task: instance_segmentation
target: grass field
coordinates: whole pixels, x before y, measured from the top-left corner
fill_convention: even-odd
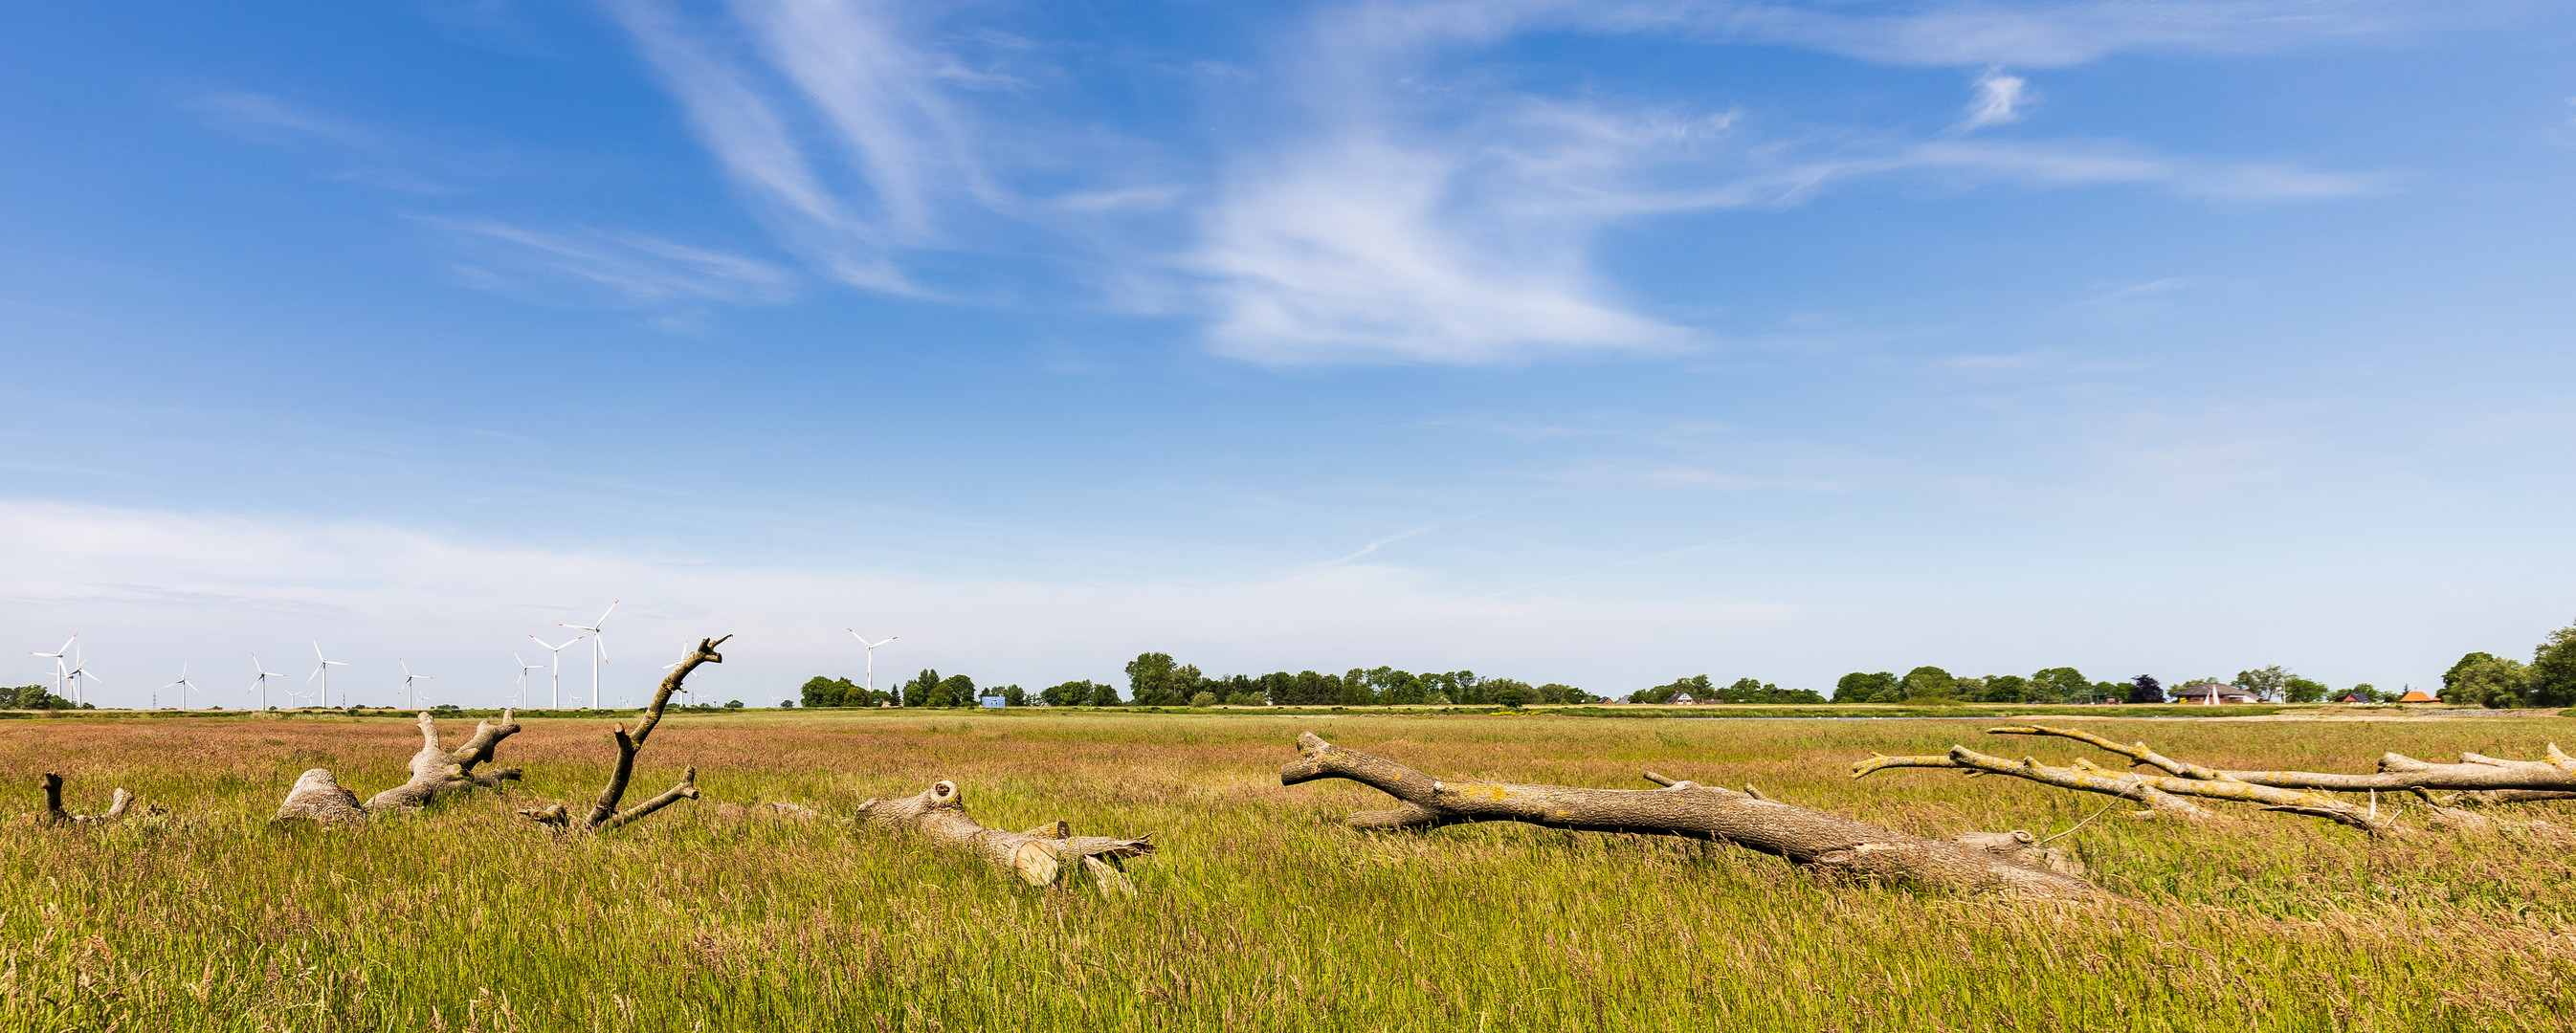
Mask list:
[[[404,718],[86,718],[0,722],[0,783],[8,811],[33,809],[36,772],[65,772],[77,811],[124,784],[172,813],[99,829],[0,828],[0,1029],[15,1030],[1955,1030],[2528,1030],[2576,1026],[2575,836],[2548,830],[2380,841],[2312,819],[2250,814],[2242,825],[2196,830],[2102,817],[2066,839],[2104,885],[2149,903],[2135,910],[2059,911],[1820,881],[1770,857],[1703,843],[1492,826],[1367,836],[1334,823],[1385,798],[1345,782],[1281,788],[1275,774],[1301,729],[1441,775],[1640,789],[1639,769],[1734,786],[1924,834],[2072,827],[2105,801],[2016,782],[1911,770],[1851,780],[1847,763],[1870,753],[1935,753],[1955,742],[2064,759],[2074,745],[1996,739],[1961,721],[1646,721],[1463,717],[695,712],[670,718],[646,752],[636,789],[653,793],[694,764],[707,798],[601,838],[553,838],[511,815],[510,806],[595,793],[612,753],[600,719],[530,720],[500,758],[529,772],[510,804],[486,795],[357,830],[268,827],[266,819],[300,770],[327,766],[363,795],[397,782],[417,736]],[[865,797],[911,795],[941,776],[958,780],[981,821],[1017,829],[1062,816],[1083,833],[1154,833],[1163,853],[1130,864],[1136,899],[1022,887],[973,862],[823,823],[729,815],[719,803],[791,799],[843,814]],[[2536,717],[2373,723],[2096,721],[2088,727],[2220,765],[2365,770],[2378,753],[2533,755],[2572,724]],[[2510,813],[2576,828],[2576,809],[2545,803]]]

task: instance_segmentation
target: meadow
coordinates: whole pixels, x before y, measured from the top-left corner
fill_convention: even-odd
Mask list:
[[[355,829],[271,826],[267,819],[301,770],[327,766],[363,795],[399,782],[417,735],[405,717],[63,718],[0,722],[0,811],[33,810],[38,771],[64,772],[75,810],[96,810],[119,784],[170,812],[97,828],[0,827],[0,1030],[578,1030],[2521,1030],[2575,1026],[2574,806],[2538,803],[2502,813],[2554,826],[2381,840],[2313,819],[2245,812],[2243,822],[2197,829],[2104,816],[2058,841],[2139,908],[2037,907],[1822,880],[1772,858],[1716,844],[1499,826],[1362,835],[1336,821],[1386,798],[1346,782],[1280,787],[1276,775],[1300,729],[1443,776],[1645,789],[1640,770],[1732,786],[1930,836],[2016,828],[2052,835],[2100,811],[2106,800],[2003,779],[1903,770],[1854,781],[1847,765],[1872,753],[1936,753],[1955,743],[2064,760],[2075,744],[1996,739],[1961,721],[1621,721],[1574,717],[899,712],[676,712],[654,736],[635,783],[649,794],[694,764],[705,796],[604,836],[551,836],[512,808],[589,796],[613,757],[602,718],[529,718],[498,760],[528,771],[508,800],[484,793]],[[1161,853],[1128,863],[1137,897],[1026,887],[974,861],[846,827],[727,806],[785,799],[845,815],[862,799],[916,794],[940,777],[956,780],[980,821],[1017,829],[1064,817],[1082,834],[1153,834]],[[2574,724],[2551,716],[2398,722],[2092,720],[2083,726],[2218,766],[2364,770],[2379,753],[2534,755]]]

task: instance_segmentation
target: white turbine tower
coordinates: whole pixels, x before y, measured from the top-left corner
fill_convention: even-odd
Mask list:
[[[257,674],[255,690],[259,698],[258,704],[260,712],[266,712],[269,708],[267,703],[265,690],[267,680],[272,677],[284,677],[284,675],[274,672],[267,672],[262,664],[256,659],[256,654],[252,652],[251,657],[254,663],[254,669]]]
[[[328,666],[351,666],[347,662],[329,661],[315,641],[314,646],[317,656],[317,666],[312,674],[308,675],[308,684],[318,676],[321,680],[320,690],[321,694],[320,705],[327,707],[331,703],[328,687],[327,670]]]
[[[187,673],[189,665],[183,662],[183,670],[180,678],[162,687],[183,687],[179,709],[184,711],[188,709],[188,702],[187,693],[199,691],[188,678]]]
[[[613,600],[612,604],[592,626],[581,626],[558,623],[561,627],[590,632],[594,642],[593,659],[593,690],[591,700],[591,709],[598,709],[601,697],[600,665],[607,662],[605,657],[604,624],[607,617],[622,600]]]
[[[900,636],[891,636],[883,641],[872,643],[853,629],[845,629],[865,647],[867,659],[866,664],[865,687],[873,695],[873,655],[875,649],[896,640]]]
[[[523,709],[527,706],[527,689],[526,684],[528,672],[541,669],[545,669],[545,665],[527,665],[523,658],[513,650],[514,661],[519,665],[516,686],[519,706]]]
[[[407,701],[407,709],[418,710],[417,698],[413,683],[420,680],[436,680],[434,676],[427,676],[417,675],[408,671],[407,662],[404,658],[398,656],[398,663],[404,672],[404,689]]]
[[[531,634],[530,638],[553,653],[550,678],[551,688],[550,709],[560,709],[560,650],[568,647],[582,640],[584,636],[578,636],[560,645],[549,644]]]
[[[72,692],[71,701],[76,708],[84,703],[84,695],[81,687],[83,678],[87,678],[91,683],[103,685],[103,681],[87,671],[78,649],[74,647],[71,668],[62,675],[68,679]]]
[[[54,676],[56,681],[55,692],[56,696],[62,696],[65,690],[64,682],[68,675],[65,660],[78,636],[77,632],[53,653],[39,653],[31,651],[29,655],[52,658],[56,660]]]

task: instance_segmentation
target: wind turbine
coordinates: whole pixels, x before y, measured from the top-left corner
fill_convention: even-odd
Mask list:
[[[187,677],[188,664],[183,662],[183,670],[180,678],[161,687],[184,687],[182,692],[180,710],[187,710],[187,692],[199,691]]]
[[[560,709],[560,650],[568,647],[582,640],[584,636],[578,636],[560,645],[548,644],[532,634],[528,637],[550,650],[554,655],[552,659],[552,668],[550,676],[551,690],[550,709]]]
[[[77,632],[53,653],[39,653],[31,651],[29,655],[52,658],[57,661],[55,665],[56,695],[61,696],[64,692],[64,681],[68,674],[64,661],[77,637]]]
[[[349,666],[349,663],[327,660],[317,642],[313,643],[317,656],[317,666],[314,672],[308,676],[308,683],[313,681],[317,675],[321,680],[321,705],[328,707],[330,698],[328,689],[327,670],[328,666]]]
[[[900,636],[891,636],[887,639],[876,643],[871,643],[853,629],[845,629],[866,648],[867,662],[865,681],[865,686],[869,692],[873,694],[873,654],[875,649],[895,640]]]
[[[416,680],[436,680],[434,676],[421,676],[408,671],[407,661],[398,656],[398,662],[404,672],[404,688],[407,700],[407,709],[417,710],[417,699],[413,684]]]
[[[74,649],[71,669],[64,673],[63,677],[67,678],[72,692],[71,700],[75,707],[81,706],[83,702],[81,680],[86,677],[91,683],[103,685],[103,681],[88,672],[78,650]]]
[[[593,663],[593,688],[591,709],[598,709],[600,698],[600,664],[605,663],[604,624],[607,617],[622,600],[613,600],[612,604],[592,626],[579,626],[558,623],[563,627],[590,632],[594,640]]]
[[[526,681],[528,671],[544,669],[544,665],[527,665],[523,658],[513,650],[512,654],[519,667],[516,687],[518,691],[519,705],[524,709],[527,704]]]
[[[266,699],[265,689],[267,680],[272,677],[284,677],[276,672],[266,672],[263,665],[257,661],[256,654],[252,652],[251,657],[254,663],[254,668],[257,673],[256,684],[256,690],[259,696],[259,710],[264,713],[269,709]]]

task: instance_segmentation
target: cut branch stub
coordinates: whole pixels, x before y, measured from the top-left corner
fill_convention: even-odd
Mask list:
[[[966,814],[962,791],[952,782],[943,779],[919,795],[893,800],[871,798],[858,806],[856,815],[864,827],[895,834],[918,834],[943,847],[966,850],[990,864],[1011,872],[1032,886],[1057,884],[1067,866],[1078,864],[1104,893],[1118,892],[1134,895],[1134,887],[1116,865],[1122,859],[1155,853],[1150,835],[1136,838],[1073,836],[1070,824],[1060,819],[1023,833],[985,827]]]
[[[521,730],[510,709],[505,708],[497,722],[479,721],[473,733],[452,750],[441,747],[434,718],[428,711],[417,714],[423,745],[408,762],[411,776],[405,783],[379,793],[362,804],[353,792],[339,784],[329,769],[308,769],[299,777],[272,820],[311,820],[329,823],[360,823],[373,814],[395,811],[416,811],[454,790],[477,787],[499,790],[504,782],[521,778],[517,768],[474,769],[491,760],[498,743]]]
[[[1676,835],[1723,842],[1778,856],[1820,872],[1859,876],[1946,890],[2053,900],[2109,900],[2106,890],[2047,865],[2053,852],[2040,850],[2027,832],[1981,834],[1957,841],[1933,840],[1740,792],[1647,775],[1665,787],[1657,790],[1612,790],[1546,785],[1441,781],[1398,763],[1339,747],[1307,732],[1296,739],[1301,756],[1281,768],[1282,785],[1332,778],[1350,779],[1386,792],[1400,802],[1398,809],[1351,814],[1349,825],[1365,829],[1426,828],[1465,822],[1511,821],[1569,830]]]

